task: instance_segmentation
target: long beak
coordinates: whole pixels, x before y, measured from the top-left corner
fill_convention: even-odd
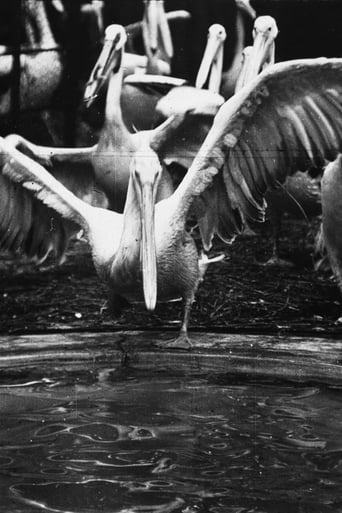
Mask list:
[[[160,1],[158,3],[158,24],[160,39],[160,44],[162,48],[165,57],[171,62],[174,53],[172,39],[168,21],[164,8],[164,3]]]
[[[218,38],[214,38],[208,37],[208,39],[204,54],[201,63],[197,76],[195,86],[198,88],[203,88],[205,84],[209,77],[210,72],[215,63],[218,57],[220,60],[219,52],[220,46],[222,50],[222,42]],[[215,75],[217,81],[217,75],[222,73],[222,65],[220,70],[216,69]]]
[[[164,59],[171,60],[173,56],[173,47],[171,35],[168,22],[163,3],[161,0],[152,0],[146,2],[145,11],[142,26],[142,31],[146,54],[154,56],[159,51],[160,51]]]
[[[210,76],[208,90],[217,93],[219,93],[222,79],[223,59],[223,46],[222,43],[216,54],[216,57],[213,63]]]
[[[236,83],[235,89],[235,93],[239,91],[247,82],[246,77],[247,71],[248,73],[249,59],[250,59],[253,52],[253,46],[249,46],[244,48],[242,55],[242,61],[240,70]]]
[[[157,52],[158,48],[158,2],[154,0],[150,1],[145,1],[145,10],[143,19],[142,24],[142,32],[144,43],[145,48],[147,53],[151,53],[153,55]]]
[[[111,62],[111,58],[113,54],[113,48],[114,44],[113,40],[105,40],[102,51],[92,71],[89,79],[86,85],[84,95],[84,100],[87,104],[88,107],[94,100],[98,95],[100,90],[106,81],[108,77]]]
[[[152,311],[155,309],[157,300],[157,262],[155,236],[154,203],[153,185],[149,183],[143,185],[142,190],[142,265],[143,287],[145,303],[147,310]]]
[[[258,33],[254,40],[253,48],[249,56],[243,66],[242,72],[245,76],[239,80],[240,88],[251,82],[260,72],[264,64],[266,63],[270,56],[272,47],[274,48],[274,43],[269,41],[269,40],[263,33]]]

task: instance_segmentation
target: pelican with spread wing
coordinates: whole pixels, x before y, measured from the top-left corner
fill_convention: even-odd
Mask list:
[[[151,145],[164,163],[169,159],[189,166],[203,141],[212,120],[223,101],[221,96],[205,91],[199,91],[189,99],[188,107],[191,111],[191,120],[185,124],[187,113],[175,114],[154,130],[130,133],[123,122],[120,102],[123,70],[120,64],[122,60],[126,35],[122,26],[112,25],[106,30],[106,40],[85,94],[89,101],[108,79],[109,81],[105,111],[105,122],[96,145],[86,148],[59,148],[36,145],[18,135],[10,135],[7,139],[22,152],[35,159],[76,195],[94,205],[101,205],[120,212],[124,210],[130,175],[131,162],[137,151]],[[35,257],[42,263],[51,251],[60,259],[63,258],[71,232],[68,223],[58,221],[52,213],[43,207],[5,177],[0,175],[3,182],[1,196],[3,200],[0,206],[0,247],[14,252],[18,249],[31,258]],[[157,201],[170,195],[174,189],[172,181],[164,165],[157,187],[156,196]],[[201,121],[205,117],[206,125]]]
[[[265,205],[264,196],[267,189],[274,186],[299,169],[304,171],[310,165],[323,166],[327,160],[334,160],[342,148],[342,59],[315,59],[285,62],[271,66],[224,104],[220,109],[209,132],[192,165],[177,189],[171,196],[155,204],[156,191],[161,172],[159,161],[148,148],[142,148],[132,160],[129,185],[124,215],[87,205],[76,197],[39,165],[20,153],[4,140],[0,139],[1,156],[4,174],[21,185],[62,216],[79,224],[87,234],[98,273],[105,280],[112,295],[119,295],[129,300],[144,299],[147,309],[153,310],[158,300],[182,297],[185,303],[185,312],[180,334],[175,346],[188,344],[187,328],[191,307],[199,280],[199,263],[195,243],[185,227],[191,206],[199,202],[199,212],[207,218],[202,234],[209,245],[215,233],[224,241],[229,242],[242,231],[246,220],[263,221]],[[215,201],[208,202],[203,194],[210,189]]]

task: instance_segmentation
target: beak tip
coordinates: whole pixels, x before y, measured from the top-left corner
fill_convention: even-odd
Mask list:
[[[154,294],[150,294],[147,298],[145,295],[145,302],[146,308],[149,312],[153,312],[155,310],[157,301],[156,299],[156,295]]]
[[[87,107],[88,107],[91,105],[98,95],[96,94],[93,86],[91,85],[90,85],[85,88],[84,96],[83,94],[83,100]]]

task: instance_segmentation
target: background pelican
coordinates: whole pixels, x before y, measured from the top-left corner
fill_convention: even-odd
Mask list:
[[[26,0],[22,3],[22,10],[28,44],[20,46],[24,52],[20,55],[19,86],[19,104],[21,110],[43,108],[47,106],[61,82],[63,67],[61,55],[50,26],[44,1]],[[0,82],[1,86],[0,105],[0,115],[8,114],[11,110],[10,78],[13,71],[13,58],[12,54],[0,55]],[[8,52],[9,48],[5,47],[3,51]],[[59,2],[55,2],[58,7]]]
[[[267,214],[271,221],[273,233],[272,248],[272,255],[265,265],[289,266],[293,266],[292,263],[281,258],[279,253],[280,241],[281,222],[283,214],[287,212],[295,217],[300,219],[304,218],[308,220],[321,213],[321,196],[319,179],[313,178],[307,173],[298,172],[286,179],[285,184],[277,189],[268,191],[265,197],[268,205]],[[254,21],[253,36],[253,46],[247,49],[248,54],[244,60],[239,77],[237,82],[236,91],[240,89],[257,75],[262,70],[275,63],[275,40],[278,34],[278,30],[276,22],[272,16],[260,16]]]
[[[219,24],[214,24],[209,27],[207,43],[199,70],[196,78],[195,85],[198,88],[203,88],[207,82],[209,90],[219,93],[221,84],[222,77],[223,57],[224,47],[223,45],[226,38],[226,32],[223,26]]]
[[[260,16],[255,19],[253,30],[253,44],[252,48],[248,53],[248,57],[239,74],[236,86],[236,90],[238,90],[246,84],[248,84],[259,72],[275,62],[275,40],[278,34],[278,29],[275,19],[270,16]]]
[[[0,140],[3,164],[3,173],[29,190],[39,199],[68,219],[78,223],[85,231],[92,249],[95,266],[113,294],[117,293],[129,300],[144,297],[147,308],[153,310],[157,297],[161,300],[181,296],[185,302],[185,313],[177,345],[188,343],[187,328],[190,310],[199,281],[199,268],[197,251],[194,241],[186,230],[186,223],[190,208],[196,201],[203,202],[203,193],[210,187],[216,191],[215,202],[200,205],[207,218],[206,241],[210,243],[215,232],[224,241],[229,242],[242,231],[246,220],[262,221],[264,217],[264,195],[267,189],[285,180],[286,176],[311,164],[322,165],[327,159],[334,160],[342,147],[342,59],[316,59],[281,63],[270,67],[223,105],[215,118],[213,125],[188,172],[174,193],[154,206],[157,186],[161,171],[159,162],[149,148],[141,148],[132,161],[128,197],[123,215],[89,206],[77,198],[40,166],[18,152],[7,141]]]

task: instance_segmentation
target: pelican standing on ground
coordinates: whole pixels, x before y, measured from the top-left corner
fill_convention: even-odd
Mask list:
[[[144,298],[147,309],[153,310],[158,300],[182,297],[185,303],[184,317],[179,338],[172,345],[189,345],[187,328],[191,307],[199,280],[198,254],[194,241],[185,228],[190,208],[197,201],[202,201],[202,195],[209,187],[216,190],[215,202],[201,206],[203,211],[209,212],[205,238],[210,242],[215,233],[224,241],[229,242],[242,231],[246,221],[264,221],[264,195],[267,189],[285,180],[286,176],[300,169],[306,169],[310,163],[317,166],[335,158],[342,148],[342,59],[314,59],[284,62],[268,68],[221,107],[207,136],[192,165],[176,191],[168,198],[155,204],[156,192],[161,172],[158,158],[146,148],[137,153],[132,161],[130,179],[124,215],[86,205],[66,189],[38,164],[23,155],[4,140],[0,139],[1,156],[4,174],[32,192],[36,197],[65,217],[79,224],[86,232],[98,273],[105,280],[112,295],[118,294],[129,300]]]

